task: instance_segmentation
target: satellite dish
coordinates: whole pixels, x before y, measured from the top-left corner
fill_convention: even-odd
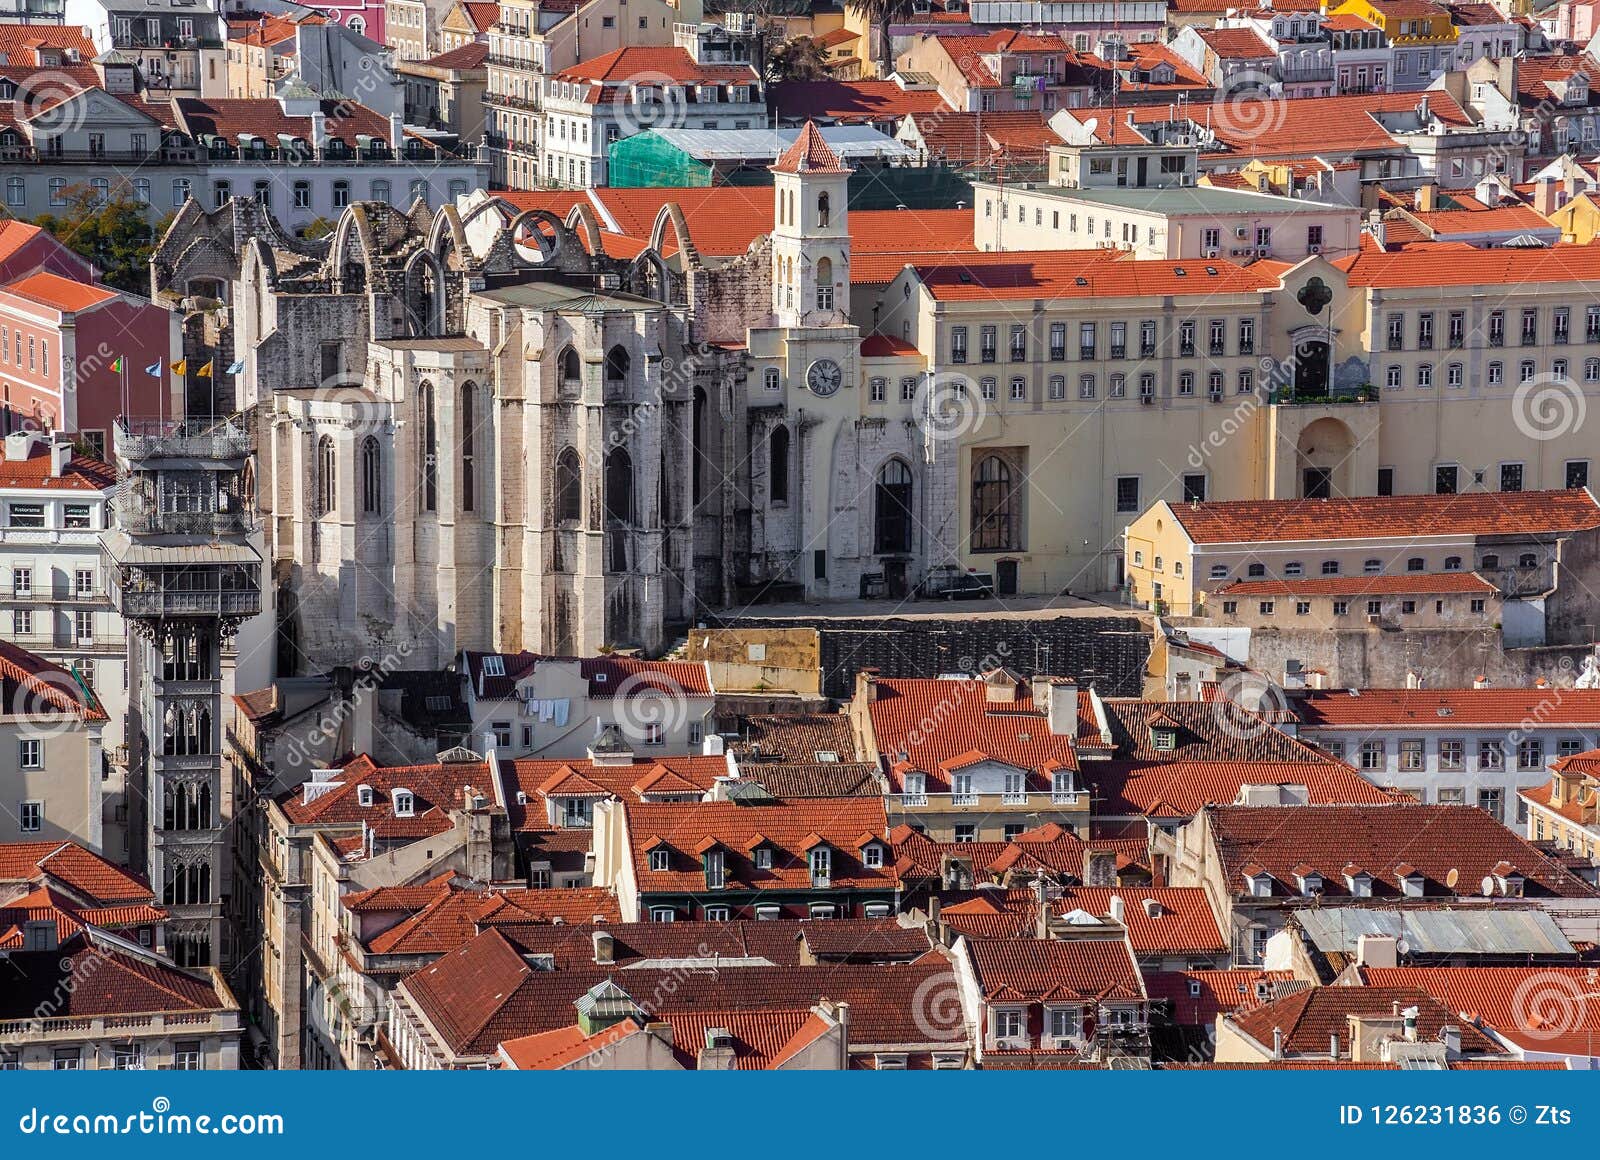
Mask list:
[[[1460,875],[1458,868],[1451,868],[1447,873],[1445,880],[1446,886],[1454,890],[1459,880]]]
[[[1485,876],[1480,883],[1480,891],[1483,897],[1489,897],[1493,895],[1494,891],[1494,880],[1492,876]]]
[[[1090,117],[1083,122],[1083,127],[1086,133],[1091,137],[1096,133],[1098,126],[1098,118],[1094,117]]]
[[[1396,950],[1399,955],[1404,956],[1409,954],[1411,949],[1408,940],[1402,939],[1396,943]]]

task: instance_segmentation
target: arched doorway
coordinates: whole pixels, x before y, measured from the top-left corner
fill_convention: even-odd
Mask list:
[[[1348,425],[1338,419],[1326,417],[1314,421],[1301,431],[1296,448],[1296,458],[1300,473],[1300,495],[1305,498],[1325,498],[1350,494],[1349,484],[1350,462],[1357,442]]]

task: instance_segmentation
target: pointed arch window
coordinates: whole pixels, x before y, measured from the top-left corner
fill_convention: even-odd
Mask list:
[[[818,197],[817,205],[818,227],[823,228],[830,226],[831,210],[831,202],[829,193],[823,190]]]
[[[362,442],[362,508],[365,513],[374,514],[381,511],[381,451],[376,437],[369,435]]]
[[[576,450],[568,446],[558,455],[555,476],[556,520],[561,522],[582,520],[582,485],[581,464]]]
[[[461,511],[468,512],[475,511],[475,462],[476,424],[476,385],[470,381],[462,385],[458,422],[460,427],[461,469]]]
[[[631,359],[628,353],[621,345],[611,347],[607,354],[605,366],[605,375],[607,383],[623,384],[627,382],[631,367]]]
[[[560,357],[560,371],[563,387],[570,389],[575,389],[580,385],[582,365],[579,355],[572,347],[568,346],[563,351]]]
[[[315,514],[320,517],[336,511],[336,469],[337,459],[334,441],[331,436],[323,435],[317,442],[315,474]]]
[[[909,553],[912,547],[912,516],[913,486],[911,470],[904,460],[896,458],[887,461],[879,470],[875,492],[874,531],[875,553]]]
[[[623,447],[616,447],[606,456],[605,471],[605,504],[607,520],[627,524],[633,524],[633,469],[630,455]]]
[[[437,511],[438,486],[437,473],[437,431],[434,386],[429,382],[424,381],[419,390],[420,417],[420,441],[419,454],[422,478],[422,510],[430,512]]]

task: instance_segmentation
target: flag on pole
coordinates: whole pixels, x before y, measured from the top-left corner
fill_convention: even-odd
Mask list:
[[[198,377],[212,377],[213,373],[213,361],[207,361],[196,373]]]
[[[181,376],[187,373],[186,359],[180,359],[172,365],[171,370],[172,374],[176,376]]]
[[[228,366],[224,373],[230,376],[242,373],[245,365],[244,360],[236,360]]]
[[[163,364],[163,360],[158,359],[155,363],[145,368],[145,373],[153,377],[160,378],[162,374]]]
[[[119,355],[113,362],[110,367],[112,373],[121,373],[125,368],[125,361],[123,356]]]

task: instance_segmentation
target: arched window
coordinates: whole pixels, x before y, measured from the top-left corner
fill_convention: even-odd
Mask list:
[[[694,503],[698,504],[702,498],[702,464],[706,443],[705,417],[707,398],[703,388],[695,387],[692,406],[691,459],[692,495]]]
[[[778,426],[772,431],[769,442],[769,488],[770,498],[773,503],[787,503],[789,492],[790,435],[786,427]]]
[[[362,510],[367,513],[377,513],[381,511],[381,452],[377,438],[369,435],[362,442]]]
[[[817,203],[818,227],[828,227],[830,223],[831,209],[830,195],[825,191],[819,194]]]
[[[419,429],[419,452],[422,474],[422,510],[432,512],[437,510],[437,432],[434,388],[430,382],[424,381],[421,385],[419,393],[419,403],[421,410]]]
[[[816,271],[816,309],[830,312],[834,307],[834,290],[832,264],[830,259],[823,257],[818,260]]]
[[[460,432],[461,464],[461,511],[470,512],[475,509],[475,457],[476,385],[470,381],[462,385],[458,421]]]
[[[555,476],[556,520],[560,522],[582,520],[582,480],[580,459],[575,449],[567,447],[557,457]]]
[[[569,346],[564,349],[559,360],[560,370],[563,386],[574,387],[578,386],[581,380],[581,359],[575,350]]]
[[[324,435],[318,440],[316,457],[315,476],[316,516],[331,514],[336,509],[336,455],[334,442],[331,436]]]
[[[886,462],[878,473],[876,489],[874,542],[876,553],[905,553],[912,550],[912,476],[909,466],[902,460],[895,458]]]
[[[604,495],[605,509],[607,520],[628,524],[633,523],[633,470],[630,456],[624,448],[615,446],[607,456],[605,462]]]
[[[977,551],[1004,551],[1018,549],[1019,516],[1017,490],[1012,481],[1010,466],[998,455],[987,455],[979,462],[973,476],[972,501],[972,550]]]
[[[607,383],[623,383],[627,381],[631,365],[631,360],[626,350],[619,345],[611,348],[606,357],[605,368],[605,375]]]

